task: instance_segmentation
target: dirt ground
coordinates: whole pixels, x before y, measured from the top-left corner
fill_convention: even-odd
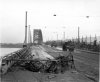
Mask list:
[[[27,71],[27,70],[26,70],[19,69],[15,70],[11,72],[11,71],[6,74],[2,76],[1,77],[1,82],[95,82],[91,80],[86,77],[82,74],[77,72],[78,71],[68,70],[63,74],[59,73],[60,74],[52,74],[40,73]]]

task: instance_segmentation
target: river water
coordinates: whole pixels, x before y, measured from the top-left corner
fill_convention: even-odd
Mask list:
[[[16,51],[22,48],[0,48],[0,59],[3,55],[4,56],[11,53]]]

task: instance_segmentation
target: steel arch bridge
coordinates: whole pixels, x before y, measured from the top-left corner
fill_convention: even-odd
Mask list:
[[[34,29],[33,34],[33,44],[37,45],[41,45],[43,42],[43,38],[41,29]]]

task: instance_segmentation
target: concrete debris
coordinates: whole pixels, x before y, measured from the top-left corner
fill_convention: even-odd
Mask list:
[[[19,66],[23,67],[28,70],[34,72],[39,72],[52,73],[56,73],[57,74],[61,72],[61,73],[65,73],[63,72],[66,71],[68,69],[74,69],[75,67],[73,57],[71,54],[66,57],[64,56],[60,56],[54,59],[55,60],[48,59],[50,60],[45,60],[45,62],[42,61],[44,60],[34,59],[36,60],[26,62],[24,65],[21,65]]]

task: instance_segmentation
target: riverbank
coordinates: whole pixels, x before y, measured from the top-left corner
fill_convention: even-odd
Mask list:
[[[22,48],[23,47],[23,43],[14,43],[16,44],[10,43],[0,43],[0,48]]]

